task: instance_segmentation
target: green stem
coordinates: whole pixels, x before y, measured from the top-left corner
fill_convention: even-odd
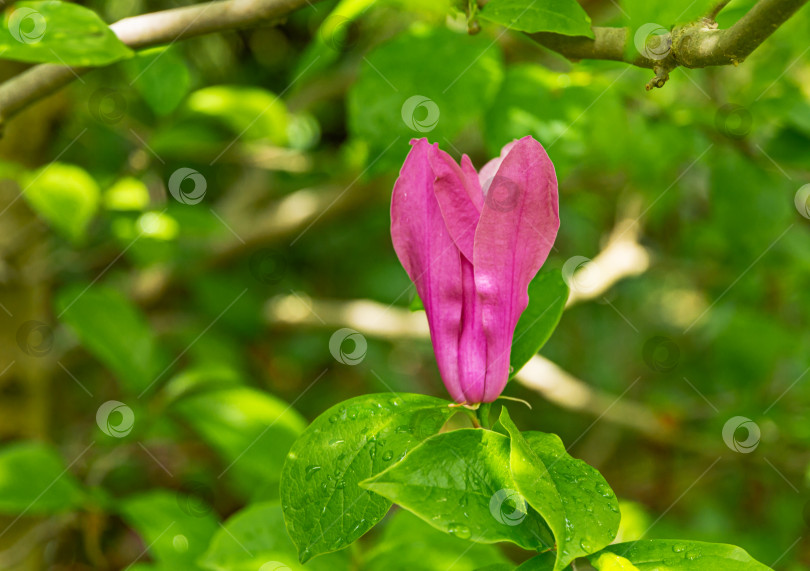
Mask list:
[[[490,417],[490,411],[493,403],[481,403],[479,407],[476,411],[477,416],[482,428],[489,429],[491,428]]]

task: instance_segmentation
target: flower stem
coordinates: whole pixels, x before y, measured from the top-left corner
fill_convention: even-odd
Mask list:
[[[476,411],[477,416],[480,424],[482,428],[489,429],[491,428],[490,417],[490,412],[492,403],[481,403],[479,407]]]

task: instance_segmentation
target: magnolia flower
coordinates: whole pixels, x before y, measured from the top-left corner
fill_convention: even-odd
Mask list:
[[[514,331],[519,318],[528,305],[528,286],[547,258],[559,228],[557,181],[553,165],[540,143],[528,136],[504,146],[500,157],[489,161],[478,173],[466,155],[462,157],[460,166],[446,153],[424,139],[414,140],[394,187],[391,208],[393,245],[400,261],[414,283],[425,308],[440,374],[452,398],[459,403],[491,402],[501,394],[509,378],[510,354]]]

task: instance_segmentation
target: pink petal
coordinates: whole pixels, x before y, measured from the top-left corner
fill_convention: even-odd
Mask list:
[[[485,195],[493,178],[497,172],[502,162],[511,150],[518,142],[516,139],[511,142],[506,144],[502,149],[499,157],[490,160],[479,170],[479,179],[480,185],[483,190],[483,194]]]
[[[434,189],[444,219],[451,236],[461,252],[471,263],[473,259],[473,247],[475,231],[483,204],[483,195],[478,184],[477,174],[470,178],[449,154],[436,148],[429,153],[430,163],[435,176]],[[474,168],[467,157],[468,168],[475,174]]]
[[[399,260],[414,283],[425,308],[440,374],[452,398],[459,402],[466,400],[459,381],[458,361],[459,349],[459,330],[462,317],[463,288],[462,284],[461,255],[445,225],[433,188],[434,176],[428,155],[436,150],[424,139],[411,141],[412,148],[404,163],[394,187],[391,208],[391,231],[393,244]]]
[[[475,286],[474,268],[472,262],[462,258],[463,305],[459,343],[458,367],[461,387],[467,402],[472,403],[482,402],[484,398],[487,364],[487,341],[482,324],[482,305],[478,297]]]
[[[553,245],[559,226],[557,182],[553,165],[541,144],[530,137],[524,137],[512,145],[503,158],[487,192],[480,220],[476,231],[474,249],[474,266],[476,290],[482,305],[483,328],[487,342],[487,372],[483,397],[483,401],[492,401],[501,393],[508,379],[511,344],[518,319],[528,304],[528,285],[545,261]]]

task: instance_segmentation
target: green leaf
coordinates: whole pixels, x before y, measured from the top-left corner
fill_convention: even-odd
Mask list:
[[[204,555],[200,560],[200,565],[213,571],[255,571],[270,563],[277,563],[279,566],[267,565],[271,569],[301,571],[308,569],[315,571],[339,571],[349,569],[349,558],[347,552],[329,554],[312,562],[305,567],[298,562],[295,547],[286,531],[281,508],[277,502],[266,502],[251,505],[233,515],[215,535]]]
[[[538,273],[529,285],[529,304],[521,316],[515,329],[510,358],[511,371],[514,376],[543,346],[548,340],[557,326],[564,310],[569,294],[569,289],[560,272],[556,271]]]
[[[190,82],[190,78],[187,64],[176,48],[170,46],[151,49],[139,52],[126,65],[130,82],[138,91],[152,110],[158,115],[166,115],[173,111],[182,101],[187,94]]]
[[[437,530],[406,510],[397,510],[385,524],[383,536],[373,550],[368,553],[364,568],[368,571],[432,571],[441,570],[464,571],[474,571],[485,565],[487,570],[494,571],[501,569],[512,571],[514,568],[495,546],[470,543]]]
[[[287,130],[290,119],[286,106],[280,97],[269,91],[256,87],[230,86],[223,85],[204,88],[194,92],[189,98],[185,106],[192,114],[206,117],[228,128],[232,133],[227,137],[238,136],[248,141],[268,141],[277,145],[285,145],[288,140]]]
[[[503,75],[501,55],[498,46],[483,34],[475,36],[455,33],[442,27],[413,29],[378,47],[367,55],[359,76],[348,94],[349,131],[353,137],[366,142],[368,146],[368,162],[384,169],[402,161],[409,148],[408,141],[415,137],[427,137],[444,145],[446,139],[452,140],[462,129],[478,119],[495,95]]]
[[[756,561],[743,549],[732,545],[676,540],[642,540],[611,545],[602,551],[589,556],[590,562],[601,571],[612,571],[610,567],[603,564],[615,564],[612,560],[602,558],[604,553],[611,553],[627,559],[640,571],[768,571],[770,568]]]
[[[630,561],[625,558],[612,553],[607,552],[601,554],[599,557],[594,559],[594,566],[601,571],[639,571],[637,567],[633,565]]]
[[[529,33],[542,32],[551,32],[571,36],[583,36],[594,38],[590,18],[576,0],[542,0],[538,1],[524,0],[490,0],[478,14],[482,18],[500,24],[512,29]]]
[[[545,519],[555,536],[557,549],[556,571],[564,568],[576,558],[592,553],[609,544],[616,536],[620,519],[620,513],[616,497],[599,472],[583,462],[569,456],[559,438],[555,435],[536,432],[521,434],[509,416],[507,410],[503,407],[499,421],[509,434],[511,443],[510,456],[510,467],[518,491]]]
[[[218,522],[212,511],[197,509],[190,511],[183,509],[183,504],[174,493],[164,490],[155,490],[129,497],[121,501],[119,511],[124,521],[139,534],[152,556],[162,563],[172,563],[182,569],[198,569],[195,563],[205,550],[218,527]]]
[[[45,444],[31,441],[7,446],[0,450],[0,513],[12,515],[17,514],[39,515],[59,513],[79,508],[84,503],[85,495],[77,480],[68,471],[57,451]]]
[[[306,425],[304,419],[288,404],[267,393],[247,387],[230,387],[190,395],[180,399],[172,407],[220,456],[224,465],[222,474],[226,474],[243,497],[250,498],[264,486],[273,485],[279,481],[283,462],[289,449]]]
[[[509,471],[509,438],[491,431],[479,429],[462,429],[437,435],[428,439],[415,449],[401,462],[376,476],[361,483],[363,487],[383,496],[411,511],[436,528],[460,538],[482,543],[508,541],[530,550],[548,550],[552,543],[549,531],[539,514],[518,497],[515,483]]]
[[[293,446],[284,465],[281,482],[281,498],[288,530],[298,548],[301,561],[305,562],[314,556],[342,548],[356,540],[379,522],[391,506],[389,501],[359,487],[357,483],[379,473],[398,461],[421,441],[437,432],[455,411],[447,401],[423,395],[390,393],[359,396],[333,406],[314,420]]]
[[[55,303],[58,316],[76,332],[83,346],[114,372],[128,391],[140,393],[148,388],[157,378],[157,370],[160,365],[154,336],[145,318],[134,304],[115,289],[98,285],[84,287],[75,283],[58,292]]]
[[[48,0],[44,1],[18,2],[6,9],[2,28],[0,28],[0,58],[29,62],[44,62],[77,66],[102,66],[132,56],[133,52],[124,45],[96,13],[89,9],[73,3]]]
[[[518,567],[515,571],[552,571],[556,563],[556,554],[553,552],[540,554],[526,561]],[[570,567],[565,568],[570,570]]]
[[[95,180],[84,170],[77,166],[60,163],[52,163],[30,174],[24,181],[23,195],[32,208],[59,232],[74,242],[82,238],[88,225],[97,211],[100,200],[100,190]]]

